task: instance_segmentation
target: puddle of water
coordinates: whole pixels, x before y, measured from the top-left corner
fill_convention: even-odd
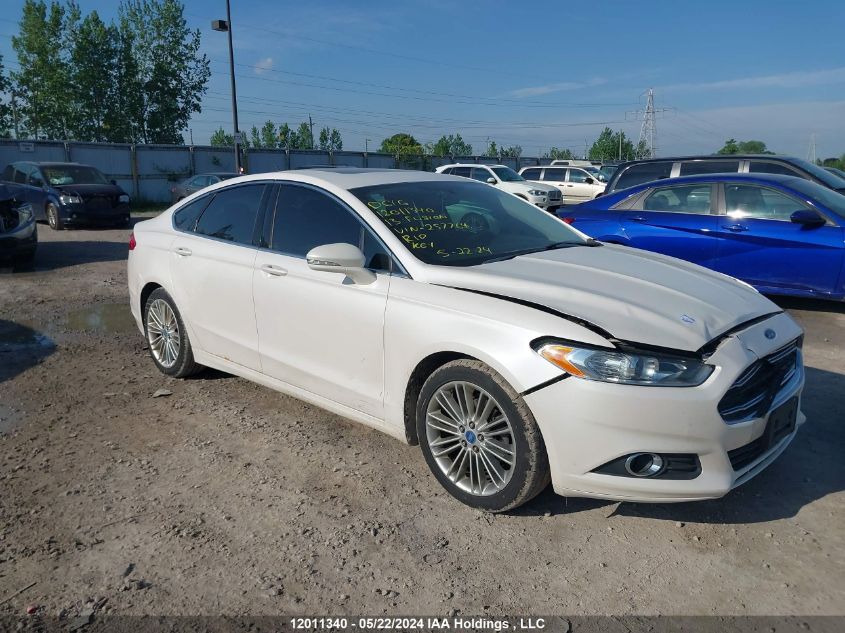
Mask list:
[[[70,312],[67,316],[67,325],[70,329],[103,333],[115,333],[132,332],[137,328],[127,303],[119,304],[99,304],[83,309]]]

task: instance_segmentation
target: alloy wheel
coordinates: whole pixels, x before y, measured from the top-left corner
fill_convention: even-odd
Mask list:
[[[429,400],[426,412],[426,439],[433,458],[444,475],[457,486],[466,492],[479,496],[493,495],[504,489],[512,478],[516,461],[514,434],[509,420],[498,403],[492,395],[477,385],[464,381],[454,381],[442,385]]]
[[[148,343],[154,357],[163,367],[170,369],[176,364],[181,346],[181,339],[178,321],[174,311],[168,303],[161,299],[155,299],[148,308],[146,322]]]

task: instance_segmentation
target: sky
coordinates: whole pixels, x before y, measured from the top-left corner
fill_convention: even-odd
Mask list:
[[[613,0],[591,3],[428,0],[424,1],[231,0],[240,125],[244,131],[269,119],[295,127],[311,114],[315,131],[326,125],[340,130],[346,150],[376,149],[385,137],[406,131],[421,142],[436,141],[441,134],[459,133],[480,154],[491,139],[502,145],[521,145],[525,156],[539,156],[553,146],[582,154],[606,125],[638,140],[648,88],[654,89],[657,155],[713,153],[729,138],[763,140],[771,150],[807,158],[814,138],[817,158],[845,154],[845,1],[815,0],[800,3],[775,0],[628,1]],[[225,18],[225,0],[184,0],[188,25],[201,31],[202,50],[211,60],[212,75],[201,113],[195,115],[184,138],[204,145],[217,127],[232,129],[227,38],[209,27],[212,19]],[[24,0],[2,0],[5,10],[0,15],[0,51],[8,69],[15,69],[11,41]],[[96,9],[105,20],[115,15],[117,1],[78,0],[83,12]]]

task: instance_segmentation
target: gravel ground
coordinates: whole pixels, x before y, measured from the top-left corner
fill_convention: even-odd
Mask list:
[[[125,278],[127,230],[79,230],[56,233],[40,226],[41,243],[35,272],[0,274],[0,615],[21,615],[30,607],[46,615],[72,618],[83,612],[122,614],[489,614],[845,614],[845,491],[845,371],[842,305],[803,301],[780,301],[805,326],[807,377],[804,406],[809,422],[783,457],[753,481],[718,501],[673,505],[636,505],[557,497],[549,491],[516,512],[491,517],[452,501],[429,474],[419,449],[238,378],[210,371],[185,381],[169,379],[156,371],[129,316]]]

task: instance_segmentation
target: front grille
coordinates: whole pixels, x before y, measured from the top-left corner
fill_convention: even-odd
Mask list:
[[[92,195],[83,198],[85,205],[87,211],[97,212],[108,211],[112,209],[114,205],[113,196],[105,195]]]
[[[560,200],[561,198],[561,192],[559,191],[551,191],[548,196],[550,200]]]
[[[725,422],[732,423],[765,415],[780,391],[793,377],[800,368],[800,357],[801,337],[757,361],[744,371],[721,400],[718,406],[718,411]]]

